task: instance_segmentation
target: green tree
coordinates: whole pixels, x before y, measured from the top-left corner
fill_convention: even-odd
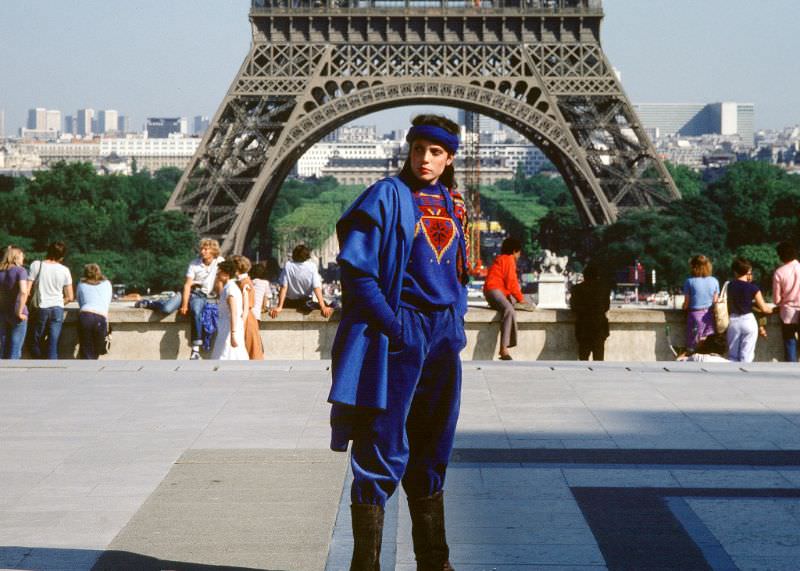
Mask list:
[[[556,206],[550,208],[545,216],[539,220],[536,238],[542,249],[548,249],[561,255],[569,255],[571,259],[584,259],[589,257],[592,244],[592,231],[584,226],[574,205]]]
[[[27,192],[27,180],[22,178],[17,178],[13,186],[5,186],[6,190],[0,193],[0,210],[3,214],[0,218],[0,231],[11,236],[28,236],[35,219],[30,208],[30,198]]]
[[[15,188],[15,178],[7,175],[0,175],[0,193],[5,193],[12,192]]]
[[[509,234],[521,240],[524,253],[530,256],[539,251],[539,245],[536,239],[540,220],[547,214],[548,208],[539,203],[535,196],[509,190],[503,190],[490,186],[481,188],[481,208],[484,214],[498,221]],[[491,260],[484,260],[485,263]]]
[[[658,285],[662,286],[673,285],[680,282],[686,273],[686,262],[694,244],[694,239],[687,229],[680,226],[676,227],[674,218],[665,214],[663,210],[639,210],[626,213],[614,224],[600,230],[600,243],[594,257],[611,272],[628,267],[638,260],[644,265],[647,271],[656,270]]]
[[[794,176],[788,178],[786,186],[779,189],[775,195],[771,210],[771,217],[769,225],[769,238],[777,242],[785,240],[793,241],[796,245],[800,245],[800,177]]]
[[[280,252],[274,249],[288,250],[298,243],[305,243],[312,248],[319,248],[335,231],[335,225],[341,215],[355,199],[363,189],[358,186],[334,187],[327,181],[322,184],[313,183],[312,192],[323,190],[311,198],[306,199],[302,205],[283,215],[272,219],[271,226],[273,234],[273,253],[279,257]]]
[[[169,211],[157,210],[146,215],[138,225],[135,234],[134,245],[139,249],[151,252],[159,256],[168,257],[181,256],[187,258],[191,256],[197,241],[196,233],[191,227],[190,222],[184,213],[177,211]]]
[[[342,187],[334,177],[323,177],[306,180],[286,179],[274,203],[270,213],[269,229],[266,233],[275,256],[280,257],[278,249],[294,243],[306,242],[312,247],[317,247],[334,232],[335,223],[344,211],[363,189],[359,186]]]
[[[648,210],[636,210],[623,213],[616,223],[597,230],[599,245],[595,255],[612,271],[620,270],[630,265],[637,259],[642,262],[647,270],[655,270],[659,287],[675,287],[682,282],[688,271],[688,260],[692,255],[703,254],[708,256],[718,265],[720,260],[727,261],[725,224],[722,212],[718,207],[703,196],[697,196],[673,202],[665,208]]]
[[[733,251],[742,245],[762,243],[770,240],[773,210],[777,200],[791,194],[795,186],[786,173],[776,166],[756,161],[736,162],[721,179],[709,187],[708,195],[723,211],[728,231],[728,245]]]
[[[0,248],[3,248],[8,245],[14,245],[20,248],[25,252],[26,260],[29,259],[34,249],[34,240],[28,237],[11,234],[0,228]]]
[[[699,173],[684,165],[676,165],[667,161],[665,165],[683,198],[688,198],[698,196],[704,191],[704,184]]]
[[[6,184],[0,194],[0,208],[5,214],[0,220],[0,245],[15,243],[24,249],[29,260],[41,258],[49,242],[62,239],[69,247],[66,261],[76,278],[80,276],[84,265],[90,262],[98,263],[110,279],[136,289],[173,289],[179,285],[196,239],[189,219],[180,212],[163,212],[164,207],[181,173],[176,169],[165,169],[153,175],[143,172],[130,176],[98,176],[91,165],[61,163],[29,180],[19,178],[11,185]]]

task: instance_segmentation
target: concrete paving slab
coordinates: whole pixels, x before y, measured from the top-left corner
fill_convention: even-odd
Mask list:
[[[345,476],[347,455],[327,452],[329,362],[18,362],[0,361],[0,568],[89,570],[105,551],[116,569],[345,569],[348,561],[349,507]],[[459,571],[617,568],[617,554],[632,556],[620,541],[632,533],[625,519],[598,521],[590,514],[614,512],[608,498],[641,510],[642,497],[664,507],[663,498],[679,498],[695,516],[686,526],[665,527],[660,515],[636,534],[670,539],[676,545],[700,545],[702,557],[731,557],[741,569],[789,569],[800,537],[800,471],[800,398],[797,369],[782,364],[720,365],[661,363],[528,363],[466,362],[462,411],[446,488],[448,523],[453,559]],[[384,569],[414,569],[407,509],[400,491],[386,523]],[[733,525],[752,514],[750,529]]]
[[[229,567],[249,567],[261,569],[281,569],[316,570],[324,568],[345,472],[346,455],[320,450],[195,450],[188,452],[180,459],[142,507],[109,546],[112,553],[103,556],[94,569],[115,569],[129,561],[128,552],[143,555],[159,562],[177,561]]]
[[[739,499],[720,499],[686,498],[686,502],[692,510],[719,542],[738,569],[796,569],[800,556],[800,521],[797,517],[800,499],[761,499],[757,498]]]

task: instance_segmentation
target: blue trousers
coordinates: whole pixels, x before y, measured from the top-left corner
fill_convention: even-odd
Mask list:
[[[790,362],[798,362],[797,347],[798,342],[797,340],[800,335],[800,324],[790,324],[782,323],[782,336],[784,343],[785,361]]]
[[[28,320],[18,320],[15,314],[4,317],[0,317],[0,359],[9,359],[16,360],[21,359],[23,347],[28,326]]]
[[[192,290],[189,301],[189,312],[191,315],[191,341],[193,346],[198,346],[202,345],[203,333],[202,318],[203,310],[208,300],[204,294],[196,290]],[[167,315],[176,311],[180,308],[182,300],[182,294],[176,294],[169,299],[163,302],[155,302],[150,305],[151,308]]]
[[[58,345],[64,320],[64,307],[50,307],[48,308],[39,308],[35,313],[35,321],[33,333],[33,342],[31,346],[31,351],[34,358],[39,359],[46,358],[52,360],[58,359]]]
[[[462,318],[453,309],[431,312],[421,312],[401,307],[399,313],[403,331],[403,344],[399,347],[390,347],[388,369],[389,390],[387,408],[363,419],[355,428],[350,461],[354,477],[350,498],[354,504],[384,505],[401,481],[408,496],[412,499],[429,496],[443,489],[446,471],[453,445],[460,404],[462,374],[460,352],[466,343]]]
[[[108,330],[108,325],[107,320],[104,316],[90,312],[79,312],[79,324],[80,358],[94,360],[99,359],[99,356],[104,348],[106,335]]]

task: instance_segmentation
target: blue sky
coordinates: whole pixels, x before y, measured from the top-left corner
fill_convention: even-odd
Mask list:
[[[250,41],[247,0],[0,0],[0,109],[6,109],[6,134],[16,132],[31,107],[57,108],[70,115],[79,107],[110,108],[132,117],[131,127],[139,127],[146,116],[188,116],[213,114],[246,55]],[[800,123],[800,1],[788,0],[605,0],[606,19],[603,30],[603,45],[613,65],[621,71],[626,91],[634,102],[684,102],[731,101],[755,102],[757,128],[777,128]],[[381,113],[380,122],[401,128],[412,111],[399,109]]]

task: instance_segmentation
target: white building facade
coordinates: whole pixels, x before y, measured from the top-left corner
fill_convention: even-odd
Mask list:
[[[119,130],[119,113],[115,110],[101,110],[98,114],[98,130],[101,135],[117,133]]]
[[[201,138],[190,138],[174,134],[164,138],[147,138],[143,136],[128,136],[124,138],[101,138],[99,153],[101,157],[115,156],[136,160],[137,168],[154,171],[162,168],[173,167],[182,169],[186,168],[197,150],[201,141]]]
[[[709,135],[738,136],[745,145],[753,146],[755,133],[755,107],[753,103],[719,102],[706,104],[700,103],[643,103],[634,106],[642,125],[657,138],[674,135],[689,137],[699,137]]]
[[[331,158],[335,156],[345,159],[387,159],[394,156],[393,148],[400,145],[392,142],[387,143],[378,141],[361,143],[351,142],[342,143],[322,142],[314,145],[298,160],[296,165],[297,175],[301,177],[322,177],[322,169],[327,166]]]

